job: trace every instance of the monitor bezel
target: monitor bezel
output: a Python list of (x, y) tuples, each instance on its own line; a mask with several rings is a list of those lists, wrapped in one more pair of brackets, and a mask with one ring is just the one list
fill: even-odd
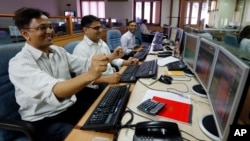
[[(243, 70), (243, 75), (242, 75), (234, 98), (232, 107), (229, 113), (230, 113), (229, 117), (226, 123), (224, 131), (221, 130), (221, 124), (219, 124), (218, 115), (215, 111), (215, 108), (213, 102), (212, 104), (211, 93), (210, 94), (212, 79), (210, 80), (210, 84), (208, 88), (207, 89), (207, 94), (209, 102), (211, 106), (213, 116), (220, 139), (223, 140), (227, 140), (229, 133), (230, 129), (230, 125), (232, 125), (236, 120), (235, 121), (236, 113), (241, 111), (239, 111), (240, 102), (244, 96), (244, 90), (246, 86), (246, 82), (248, 77), (249, 77), (249, 66), (248, 66), (235, 56), (223, 47), (221, 46), (219, 46), (218, 56), (220, 52), (224, 53), (228, 58), (232, 58), (229, 60), (233, 62), (239, 67)], [(219, 58), (217, 56), (214, 66), (213, 73), (211, 74), (211, 78), (213, 78), (215, 69), (215, 67)]]

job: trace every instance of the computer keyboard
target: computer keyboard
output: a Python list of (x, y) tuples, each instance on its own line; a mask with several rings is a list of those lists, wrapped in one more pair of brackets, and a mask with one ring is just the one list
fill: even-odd
[(157, 76), (158, 68), (157, 64), (157, 60), (150, 60), (152, 61), (147, 61), (142, 63), (136, 73), (136, 77), (141, 78), (146, 78), (155, 77)]
[(162, 44), (154, 44), (153, 46), (152, 44), (153, 50), (154, 51), (163, 51), (163, 47)]
[(135, 53), (133, 57), (138, 59), (140, 61), (146, 60), (145, 59), (148, 54), (149, 50), (144, 50), (139, 52), (136, 53), (136, 55)]
[(184, 70), (186, 67), (185, 63), (181, 60), (179, 61), (178, 61), (166, 64), (166, 65), (168, 68), (168, 70)]
[(88, 118), (84, 125), (80, 128), (82, 129), (100, 131), (114, 131), (117, 126), (118, 126), (126, 107), (129, 96), (129, 92), (130, 86), (128, 83), (127, 85), (117, 86), (110, 87), (103, 97), (99, 103), (95, 108), (92, 113)]
[(131, 66), (127, 66), (127, 67), (124, 71), (121, 76), (120, 82), (133, 82), (131, 83), (136, 82), (137, 78), (136, 79), (135, 75), (137, 71), (140, 66), (141, 65), (129, 65)]

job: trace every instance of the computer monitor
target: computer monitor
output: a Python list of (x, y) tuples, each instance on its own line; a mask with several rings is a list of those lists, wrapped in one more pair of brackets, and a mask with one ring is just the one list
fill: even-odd
[(195, 85), (192, 87), (192, 91), (196, 94), (203, 97), (207, 97), (206, 95), (206, 91), (210, 83), (211, 79), (211, 74), (213, 70), (215, 63), (215, 61), (218, 55), (218, 45), (213, 42), (210, 40), (204, 38), (200, 38), (200, 42), (198, 50), (197, 59), (195, 67), (195, 73), (200, 83), (200, 85)]
[(160, 32), (156, 32), (155, 34), (152, 42), (156, 44), (162, 44), (163, 35), (164, 34)]
[(75, 17), (76, 16), (75, 11), (71, 10), (67, 10), (65, 11), (64, 12), (65, 17), (66, 16), (70, 16)]
[(177, 27), (171, 27), (170, 36), (169, 41), (170, 39), (170, 42), (174, 43), (176, 39), (177, 31)]
[(187, 66), (190, 71), (186, 70), (184, 70), (185, 74), (189, 76), (193, 76), (195, 74), (193, 74), (195, 70), (194, 71), (195, 67), (198, 53), (199, 41), (200, 43), (200, 37), (191, 33), (185, 33), (184, 47), (182, 55), (183, 61)]
[(215, 66), (212, 75), (211, 85), (208, 89), (208, 98), (211, 105), (212, 111), (212, 115), (205, 116), (200, 122), (200, 126), (203, 132), (214, 140), (221, 140), (223, 141), (228, 139), (230, 129), (230, 125), (237, 124), (236, 118), (240, 117), (235, 113), (239, 113), (239, 109), (241, 111), (242, 100), (245, 100), (247, 92), (244, 91), (249, 87), (249, 82), (246, 81), (249, 79), (249, 67), (245, 64), (223, 47), (220, 47), (218, 56), (219, 56), (216, 60)]

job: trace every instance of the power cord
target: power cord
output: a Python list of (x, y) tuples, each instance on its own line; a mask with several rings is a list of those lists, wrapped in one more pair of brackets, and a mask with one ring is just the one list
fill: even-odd
[[(206, 140), (202, 140), (197, 138), (191, 134), (185, 131), (181, 130), (179, 131), (182, 132), (186, 134), (199, 141), (204, 141)], [(186, 140), (188, 140), (187, 138)]]

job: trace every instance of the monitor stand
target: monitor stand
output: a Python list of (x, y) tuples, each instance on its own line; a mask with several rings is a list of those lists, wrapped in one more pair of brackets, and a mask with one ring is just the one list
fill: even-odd
[(207, 97), (207, 94), (203, 88), (202, 85), (197, 84), (199, 85), (194, 85), (191, 90), (192, 90), (193, 93), (202, 97)]
[(183, 71), (186, 76), (193, 77), (194, 75), (194, 73), (188, 69), (184, 69)]
[(203, 117), (202, 117), (199, 122), (199, 126), (204, 133), (213, 140), (215, 141), (219, 141), (220, 140), (219, 138), (218, 131), (216, 127), (215, 121), (214, 120), (213, 115), (207, 115)]

